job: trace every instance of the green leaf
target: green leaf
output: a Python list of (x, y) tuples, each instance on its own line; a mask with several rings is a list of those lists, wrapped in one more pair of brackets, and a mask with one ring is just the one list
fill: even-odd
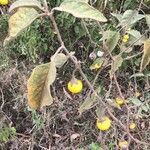
[[(130, 30), (126, 32), (131, 35), (130, 37), (129, 44), (133, 44), (134, 42), (134, 45), (139, 45), (143, 44), (144, 40), (145, 42), (145, 37), (141, 35), (141, 33), (139, 31), (135, 30)], [(132, 36), (132, 37), (131, 38), (131, 36)]]
[(150, 15), (145, 15), (147, 24), (150, 30)]
[[(96, 98), (94, 93), (90, 94), (92, 95), (88, 95), (84, 101), (80, 106), (78, 110), (78, 111), (81, 115), (84, 111), (91, 109), (97, 101), (97, 98)], [(96, 89), (97, 93), (100, 93), (101, 89), (101, 87), (99, 87)]]
[(144, 43), (144, 52), (142, 58), (140, 69), (140, 71), (143, 71), (150, 62), (150, 39), (147, 39)]
[(128, 28), (138, 21), (145, 17), (144, 15), (140, 14), (139, 14), (137, 10), (126, 10), (123, 15), (121, 20), (118, 26), (120, 26)]
[(78, 110), (78, 111), (81, 115), (84, 111), (91, 109), (94, 104), (97, 100), (94, 94), (92, 94), (91, 97), (89, 95), (80, 106)]
[(37, 11), (33, 8), (18, 8), (17, 12), (12, 15), (9, 20), (9, 34), (4, 41), (4, 46), (14, 39), (28, 27), (39, 15)]
[(111, 13), (111, 15), (115, 17), (120, 23), (122, 19), (123, 14), (122, 16), (122, 14)]
[(41, 3), (39, 1), (35, 0), (18, 0), (16, 1), (10, 6), (9, 11), (10, 13), (14, 10), (18, 9), (20, 7), (30, 7), (34, 8), (32, 7), (42, 9)]
[(133, 98), (129, 98), (129, 102), (130, 100), (134, 105), (138, 107), (142, 105), (142, 103), (138, 98), (134, 97)]
[(131, 35), (137, 39), (140, 39), (142, 35), (141, 34), (139, 31), (135, 30), (130, 30), (126, 32)]
[(106, 44), (108, 50), (111, 51), (115, 48), (120, 38), (120, 36), (119, 32), (115, 31), (111, 31), (109, 30), (104, 32), (102, 40), (105, 40), (105, 44)]
[(102, 150), (101, 146), (97, 143), (92, 142), (90, 145), (90, 150)]
[(76, 0), (69, 0), (71, 1), (66, 1), (62, 2), (60, 6), (58, 7), (53, 8), (56, 10), (68, 12), (69, 13), (76, 17), (81, 18), (87, 18), (95, 20), (102, 22), (106, 22), (107, 20), (102, 13), (88, 4), (88, 3), (82, 1), (84, 0), (78, 1), (80, 0), (74, 1)]

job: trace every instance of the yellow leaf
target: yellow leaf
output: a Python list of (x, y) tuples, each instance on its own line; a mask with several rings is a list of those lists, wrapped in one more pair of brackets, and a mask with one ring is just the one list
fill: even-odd
[(143, 71), (150, 62), (150, 39), (147, 39), (144, 43), (144, 52), (141, 63), (140, 70), (141, 71)]
[(66, 62), (68, 58), (65, 54), (61, 53), (57, 54), (56, 54), (51, 57), (51, 62), (49, 63), (43, 64), (38, 66), (34, 68), (32, 73), (28, 81), (27, 85), (28, 95), (27, 93), (28, 99), (28, 104), (31, 108), (35, 109), (39, 109), (45, 106), (51, 105), (53, 103), (53, 99), (51, 95), (50, 88), (50, 87), (55, 80), (56, 76), (56, 67), (60, 67), (59, 68)]
[(54, 81), (56, 77), (56, 70), (55, 63), (51, 62), (49, 63), (37, 66), (33, 71), (29, 79), (27, 85), (28, 95), (28, 104), (31, 108), (36, 109), (42, 108), (44, 106), (51, 105), (53, 101), (50, 91), (50, 86)]
[(22, 8), (18, 8), (18, 10), (10, 17), (9, 22), (9, 33), (8, 38), (7, 36), (4, 42), (4, 46), (14, 39), (27, 27), (39, 16), (38, 12), (33, 8), (29, 8), (21, 7)]
[(119, 66), (120, 68), (123, 62), (123, 57), (122, 59), (121, 55), (117, 55), (113, 57), (113, 61), (111, 65), (110, 75), (112, 78), (114, 74), (119, 68)]

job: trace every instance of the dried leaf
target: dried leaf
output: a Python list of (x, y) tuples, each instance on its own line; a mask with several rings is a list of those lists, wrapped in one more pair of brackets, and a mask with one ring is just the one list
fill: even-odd
[(23, 8), (18, 8), (17, 12), (10, 17), (9, 22), (9, 34), (4, 41), (4, 46), (14, 39), (27, 27), (39, 16), (38, 12), (33, 8), (27, 8), (21, 7)]
[(105, 31), (103, 35), (103, 38), (100, 40), (104, 40), (108, 50), (111, 51), (115, 48), (120, 38), (120, 36), (119, 32), (115, 31), (113, 31), (107, 30), (109, 31)]
[(143, 71), (150, 62), (150, 39), (147, 39), (144, 43), (144, 52), (141, 63), (140, 71)]
[(64, 11), (69, 13), (76, 17), (81, 18), (87, 18), (95, 20), (102, 22), (106, 22), (107, 20), (102, 13), (88, 4), (87, 1), (83, 2), (83, 0), (67, 0), (63, 2), (62, 2), (60, 6), (53, 9), (56, 9), (54, 10)]
[(37, 66), (33, 71), (29, 79), (27, 84), (28, 96), (28, 104), (31, 108), (36, 109), (42, 108), (44, 106), (51, 105), (53, 101), (50, 91), (50, 86), (54, 81), (56, 77), (56, 69), (54, 61), (49, 63)]
[(55, 66), (59, 68), (63, 65), (64, 65), (65, 61), (66, 62), (68, 58), (68, 56), (66, 56), (66, 55), (62, 53), (59, 53), (55, 56), (56, 55), (52, 56), (51, 61), (55, 61), (53, 62), (57, 65)]
[(117, 55), (113, 57), (113, 62), (112, 62), (110, 74), (113, 75), (119, 68), (119, 66), (120, 68), (123, 62), (123, 57), (122, 59), (121, 55)]
[[(51, 105), (53, 103), (53, 99), (51, 95), (50, 88), (50, 87), (55, 80), (56, 76), (56, 67), (60, 67), (61, 66), (67, 61), (68, 57), (65, 55), (61, 53), (57, 54), (56, 54), (51, 57), (51, 62), (46, 64), (43, 64), (36, 67), (35, 68), (32, 73), (28, 81), (27, 85), (28, 95), (27, 93), (28, 99), (28, 104), (31, 108), (36, 109), (40, 109), (44, 107), (45, 106)], [(59, 56), (61, 57), (58, 57)]]
[(88, 96), (81, 105), (78, 110), (79, 114), (81, 114), (85, 111), (91, 109), (93, 105), (97, 100), (95, 96), (96, 95), (91, 94), (93, 95), (90, 97)]
[[(91, 109), (96, 102), (97, 102), (97, 98), (96, 98), (94, 93), (90, 94), (92, 95), (88, 95), (84, 101), (80, 106), (78, 110), (78, 111), (81, 115), (84, 111)], [(100, 93), (101, 89), (101, 87), (99, 87), (96, 89), (97, 93)]]
[(39, 1), (35, 0), (18, 0), (16, 1), (12, 4), (11, 5), (9, 9), (10, 14), (13, 10), (19, 9), (17, 8), (21, 7), (32, 7), (33, 9), (33, 7), (37, 8), (42, 9), (41, 3)]

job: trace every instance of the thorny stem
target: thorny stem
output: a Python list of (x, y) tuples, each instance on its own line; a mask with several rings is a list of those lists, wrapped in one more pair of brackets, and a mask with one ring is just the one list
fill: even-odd
[(84, 73), (81, 68), (79, 64), (80, 64), (79, 62), (75, 60), (71, 54), (70, 54), (68, 50), (65, 46), (63, 41), (59, 30), (57, 24), (53, 15), (53, 11), (54, 11), (53, 9), (50, 13), (49, 10), (47, 14), (49, 16), (52, 23), (54, 27), (57, 34), (58, 39), (61, 45), (62, 49), (64, 49), (64, 50), (69, 57), (75, 65), (79, 71), (81, 75), (89, 87), (90, 89), (97, 98), (106, 109), (108, 113), (111, 117), (116, 123), (120, 124), (121, 127), (125, 130), (132, 140), (139, 144), (141, 144), (150, 145), (150, 144), (145, 142), (139, 141), (139, 140), (134, 138), (127, 130), (126, 126), (123, 125), (121, 121), (116, 118), (112, 113), (108, 107), (102, 100), (101, 98), (97, 93), (90, 82), (89, 81)]

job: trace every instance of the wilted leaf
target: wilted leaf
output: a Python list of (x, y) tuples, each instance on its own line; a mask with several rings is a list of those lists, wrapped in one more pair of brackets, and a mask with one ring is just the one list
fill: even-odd
[(87, 97), (81, 105), (78, 110), (78, 111), (81, 115), (84, 111), (91, 109), (93, 105), (97, 100), (94, 94), (92, 94), (90, 98), (90, 96)]
[(63, 2), (62, 2), (60, 6), (53, 9), (56, 9), (54, 10), (64, 11), (69, 13), (76, 17), (81, 18), (87, 18), (96, 20), (102, 22), (106, 22), (107, 20), (101, 12), (91, 6), (87, 3), (86, 2), (88, 1), (83, 2), (83, 0), (79, 1), (80, 0), (74, 1), (76, 0), (67, 0)]
[(57, 55), (52, 57), (51, 60), (52, 61), (57, 65), (55, 66), (59, 68), (63, 65), (65, 65), (63, 64), (67, 61), (68, 57), (67, 55), (66, 57), (66, 55), (62, 53), (58, 53)]
[(117, 26), (127, 27), (128, 28), (135, 23), (146, 16), (143, 16), (145, 15), (139, 14), (140, 13), (136, 10), (129, 10), (125, 11), (123, 15), (121, 20), (120, 21), (119, 25)]
[(123, 57), (122, 59), (121, 55), (118, 55), (113, 57), (113, 61), (111, 66), (111, 70), (110, 74), (113, 75), (119, 68), (119, 66), (120, 68), (123, 62)]
[(96, 115), (99, 119), (103, 117), (101, 116), (104, 116), (105, 112), (105, 108), (101, 105), (98, 105), (96, 108)]
[[(67, 60), (68, 59), (66, 55), (62, 53), (58, 53), (60, 54), (56, 54), (51, 57), (51, 62), (46, 64), (43, 64), (36, 67), (35, 68), (32, 73), (29, 79), (27, 84), (28, 96), (28, 104), (31, 108), (36, 109), (42, 108), (42, 107), (50, 105), (53, 103), (53, 99), (51, 95), (50, 88), (50, 87), (55, 80), (56, 76), (56, 67), (61, 67)], [(58, 57), (59, 56), (61, 57)]]
[(39, 16), (38, 12), (33, 8), (18, 8), (17, 12), (10, 17), (9, 22), (9, 33), (8, 38), (7, 36), (4, 42), (4, 46), (9, 43), (9, 42), (15, 38), (27, 27)]
[(31, 108), (36, 109), (42, 108), (44, 106), (51, 105), (53, 101), (50, 91), (50, 86), (54, 81), (56, 77), (56, 67), (54, 62), (51, 62), (49, 63), (37, 66), (33, 71), (29, 79), (27, 84), (28, 96), (28, 104)]
[(144, 52), (141, 63), (140, 71), (143, 71), (150, 62), (150, 39), (147, 39), (144, 43)]
[(119, 32), (115, 31), (113, 31), (107, 30), (109, 31), (105, 31), (103, 35), (103, 38), (100, 40), (104, 40), (108, 50), (111, 51), (115, 48), (120, 38), (120, 36)]
[[(80, 106), (78, 110), (78, 111), (81, 115), (84, 111), (91, 109), (96, 102), (97, 102), (97, 98), (96, 98), (94, 93), (90, 94), (92, 95), (88, 95), (84, 101)], [(101, 89), (101, 87), (100, 87), (96, 89), (97, 93), (100, 93)]]
[(147, 24), (150, 30), (150, 15), (145, 15)]
[(35, 0), (18, 0), (16, 1), (12, 4), (11, 5), (9, 9), (9, 12), (13, 12), (11, 11), (15, 10), (20, 7), (32, 7), (33, 9), (33, 7), (37, 8), (42, 9), (41, 3), (39, 1)]

